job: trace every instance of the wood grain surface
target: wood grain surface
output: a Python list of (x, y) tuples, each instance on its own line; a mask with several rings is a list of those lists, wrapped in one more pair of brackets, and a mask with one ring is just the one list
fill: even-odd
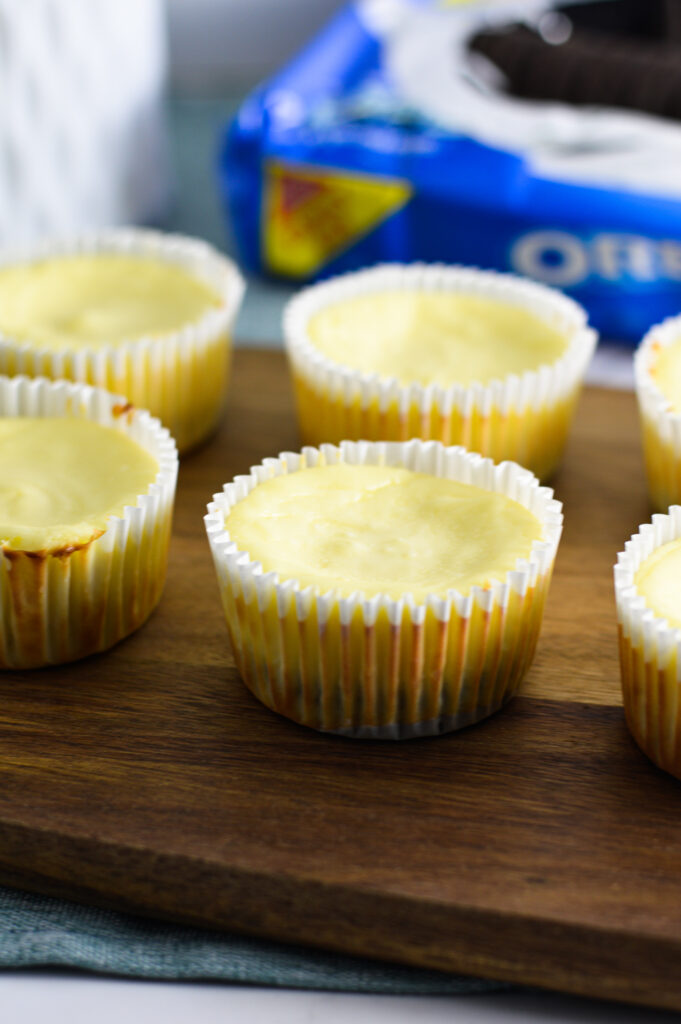
[(652, 1005), (681, 1008), (681, 787), (642, 756), (627, 733), (620, 704), (612, 581), (612, 561), (647, 512), (633, 396), (600, 390), (584, 394), (564, 467), (554, 485), (565, 506), (566, 526), (538, 653), (521, 695), (496, 717), (461, 733), (398, 744), (353, 741), (311, 732), (265, 710), (245, 691), (233, 668), (202, 520), (206, 502), (222, 483), (261, 458), (298, 445), (284, 360), (280, 354), (242, 350), (237, 356), (228, 412), (219, 435), (182, 463), (168, 582), (161, 604), (147, 626), (110, 652), (61, 669), (0, 673), (0, 881), (85, 902), (365, 955)]

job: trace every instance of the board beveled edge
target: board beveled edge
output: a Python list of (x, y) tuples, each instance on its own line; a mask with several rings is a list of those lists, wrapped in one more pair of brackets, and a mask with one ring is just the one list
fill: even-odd
[(2, 822), (0, 826), (0, 881), (10, 887), (146, 918), (234, 933), (416, 967), (422, 967), (577, 995), (674, 1010), (681, 1010), (681, 939), (639, 934), (622, 928), (588, 926), (518, 913), (451, 904), (329, 882), (295, 873), (275, 877), (244, 865), (230, 866), (193, 856), (157, 853), (92, 837), (57, 834), (21, 824)]

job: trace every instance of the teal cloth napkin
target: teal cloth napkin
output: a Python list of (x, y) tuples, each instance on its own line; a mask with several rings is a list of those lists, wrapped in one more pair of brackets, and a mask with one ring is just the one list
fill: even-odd
[(140, 978), (179, 980), (219, 980), (243, 984), (372, 993), (444, 995), (483, 992), (509, 988), (503, 984), (432, 971), (375, 962), (239, 936), (154, 922), (121, 913), (88, 907), (0, 887), (0, 969), (28, 967), (61, 967)]

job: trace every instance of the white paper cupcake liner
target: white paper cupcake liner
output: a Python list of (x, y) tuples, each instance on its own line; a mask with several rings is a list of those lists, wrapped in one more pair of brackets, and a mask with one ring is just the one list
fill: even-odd
[(673, 506), (667, 514), (657, 514), (626, 543), (624, 552), (620, 552), (614, 570), (615, 594), (617, 610), (623, 700), (628, 726), (638, 745), (660, 767), (681, 779), (681, 631), (653, 612), (635, 586), (635, 573), (657, 548), (681, 537), (681, 506)]
[(89, 386), (38, 379), (0, 377), (0, 417), (80, 417), (120, 430), (152, 454), (160, 464), (156, 479), (132, 506), (126, 506), (121, 516), (111, 516), (104, 534), (87, 544), (55, 553), (19, 551), (0, 545), (0, 668), (31, 668), (71, 661), (108, 648), (143, 624), (158, 602), (164, 583), (178, 465), (177, 448), (167, 429), (145, 411), (132, 410), (123, 398)]
[[(247, 686), (268, 707), (310, 727), (356, 737), (399, 739), (447, 732), (478, 721), (497, 710), (516, 693), (534, 653), (562, 525), (561, 506), (533, 475), (510, 461), (500, 465), (459, 448), (414, 440), (406, 443), (343, 442), (339, 447), (328, 444), (268, 459), (224, 487), (209, 506), (205, 521), (235, 661)], [(276, 572), (267, 573), (229, 538), (229, 510), (262, 482), (274, 476), (341, 462), (372, 465), (395, 465), (503, 493), (530, 510), (543, 524), (543, 538), (533, 544), (529, 559), (519, 559), (515, 570), (488, 587), (474, 586), (466, 596), (452, 589), (445, 597), (431, 596), (417, 604), (408, 593), (398, 601), (382, 593), (367, 599), (362, 592), (340, 598), (334, 590), (320, 595), (312, 586), (302, 590), (295, 580), (280, 581)]]
[(659, 351), (681, 337), (681, 316), (676, 316), (652, 327), (644, 337), (634, 356), (635, 383), (641, 419), (644, 454), (649, 494), (653, 506), (656, 510), (663, 511), (673, 504), (681, 502), (681, 414), (674, 412), (670, 402), (656, 384), (652, 372)]
[(215, 429), (223, 409), (229, 370), (232, 330), (244, 293), (244, 281), (235, 264), (205, 243), (195, 239), (140, 229), (116, 229), (49, 243), (2, 257), (2, 264), (24, 264), (61, 256), (107, 252), (151, 258), (178, 266), (207, 285), (221, 302), (206, 312), (197, 322), (188, 324), (178, 331), (157, 337), (138, 337), (122, 343), (56, 351), (0, 333), (0, 373), (11, 376), (22, 374), (87, 383), (124, 396), (138, 408), (146, 408), (172, 432), (181, 453), (197, 445)]
[[(576, 401), (598, 335), (587, 326), (586, 312), (574, 301), (552, 289), (514, 276), (456, 266), (388, 264), (339, 277), (303, 290), (288, 304), (284, 316), (284, 335), (296, 391), (301, 432), (305, 443), (337, 442), (344, 438), (403, 441), (413, 437), (463, 445), (497, 461), (512, 459), (546, 480), (560, 461)], [(327, 358), (310, 341), (307, 328), (311, 317), (327, 306), (361, 295), (390, 290), (451, 291), (518, 305), (565, 335), (569, 343), (561, 359), (536, 369), (483, 384), (442, 386), (402, 385), (395, 379), (359, 372)]]

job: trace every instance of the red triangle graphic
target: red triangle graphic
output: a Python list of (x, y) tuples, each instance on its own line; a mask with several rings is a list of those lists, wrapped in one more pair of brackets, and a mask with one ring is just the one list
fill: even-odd
[(284, 214), (288, 214), (314, 196), (325, 190), (325, 184), (319, 182), (284, 174), (280, 176), (281, 196), (281, 209)]

